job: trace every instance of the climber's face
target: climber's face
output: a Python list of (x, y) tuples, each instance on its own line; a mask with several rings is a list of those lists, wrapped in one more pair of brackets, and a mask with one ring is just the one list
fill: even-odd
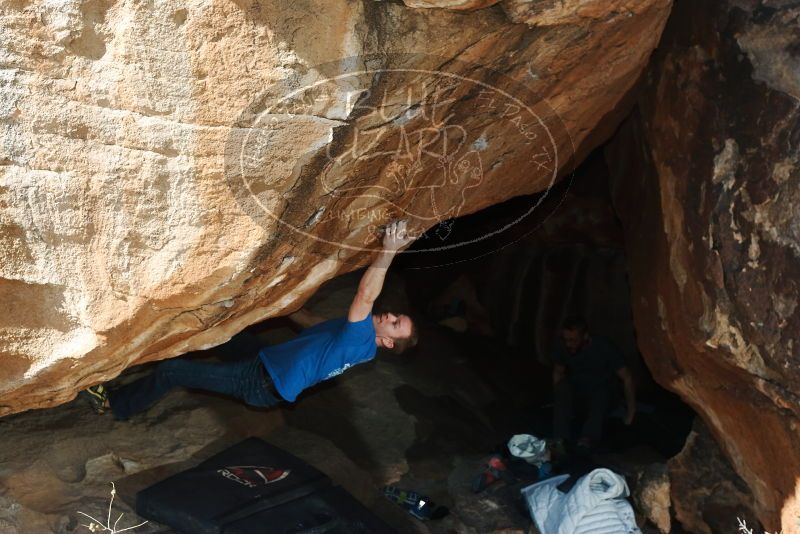
[(374, 315), (374, 325), (377, 337), (384, 339), (385, 345), (389, 343), (393, 344), (393, 339), (404, 338), (410, 336), (412, 331), (412, 324), (411, 319), (408, 315), (402, 314), (384, 313)]

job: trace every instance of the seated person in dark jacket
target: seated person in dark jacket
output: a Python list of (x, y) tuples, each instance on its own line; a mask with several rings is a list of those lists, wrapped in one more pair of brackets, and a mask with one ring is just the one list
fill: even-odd
[(631, 425), (635, 412), (635, 392), (631, 375), (620, 352), (606, 339), (589, 333), (586, 323), (582, 318), (572, 317), (564, 322), (560, 331), (560, 342), (552, 357), (554, 364), (553, 377), (555, 397), (554, 424), (554, 437), (561, 440), (571, 440), (571, 427), (574, 408), (579, 405), (589, 413), (583, 423), (578, 445), (588, 446), (602, 437), (602, 425), (608, 405), (611, 381), (616, 374), (623, 382), (627, 407), (627, 411), (624, 421), (626, 425)]

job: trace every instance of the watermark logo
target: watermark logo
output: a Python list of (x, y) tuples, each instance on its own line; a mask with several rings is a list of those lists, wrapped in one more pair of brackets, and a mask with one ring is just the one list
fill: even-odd
[[(467, 246), (501, 234), (535, 212), (573, 155), (569, 137), (558, 116), (523, 83), (481, 66), (417, 55), (352, 57), (297, 73), (265, 89), (241, 115), (227, 142), (225, 169), (227, 183), (246, 212), (265, 225), (276, 227), (298, 244), (309, 240), (355, 252), (374, 249), (381, 225), (402, 217), (427, 245), (406, 252), (442, 251)], [(534, 183), (541, 192), (528, 206), (494, 226), (466, 236), (454, 231), (460, 216), (504, 200), (526, 187)]]

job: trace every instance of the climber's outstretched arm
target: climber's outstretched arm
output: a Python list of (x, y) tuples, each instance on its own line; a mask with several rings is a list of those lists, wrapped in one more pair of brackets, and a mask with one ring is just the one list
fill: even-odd
[(373, 304), (380, 294), (385, 280), (386, 272), (395, 256), (398, 252), (410, 244), (413, 240), (408, 233), (406, 220), (402, 220), (393, 222), (386, 226), (383, 241), (383, 246), (377, 257), (368, 268), (361, 279), (357, 293), (349, 309), (348, 316), (348, 321), (357, 322), (366, 318), (372, 311)]

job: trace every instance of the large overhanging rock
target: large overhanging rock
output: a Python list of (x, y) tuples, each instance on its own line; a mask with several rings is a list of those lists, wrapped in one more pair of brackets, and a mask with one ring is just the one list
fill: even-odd
[(670, 0), (648, 0), (635, 14), (612, 11), (589, 28), (556, 25), (537, 29), (510, 21), (499, 6), (464, 14), (443, 10), (417, 10), (393, 3), (328, 1), (310, 2), (219, 1), (188, 5), (180, 2), (78, 1), (21, 3), (0, 1), (0, 173), (0, 301), (3, 305), (0, 415), (68, 401), (80, 388), (115, 376), (126, 367), (221, 343), (248, 324), (296, 309), (324, 280), (367, 262), (376, 226), (404, 214), (421, 230), (516, 195), (540, 191), (606, 137), (622, 116), (616, 109), (637, 78), (658, 39), (670, 7)]
[(769, 531), (798, 532), (798, 480), (800, 476), (800, 355), (800, 315), (798, 311), (800, 268), (800, 171), (800, 70), (796, 52), (800, 44), (797, 27), (800, 11), (797, 7), (746, 8), (746, 2), (677, 2), (649, 72), (636, 117), (624, 125), (606, 154), (613, 171), (616, 204), (626, 230), (636, 327), (641, 350), (658, 381), (677, 392), (701, 414), (734, 467), (753, 491), (761, 521)]

